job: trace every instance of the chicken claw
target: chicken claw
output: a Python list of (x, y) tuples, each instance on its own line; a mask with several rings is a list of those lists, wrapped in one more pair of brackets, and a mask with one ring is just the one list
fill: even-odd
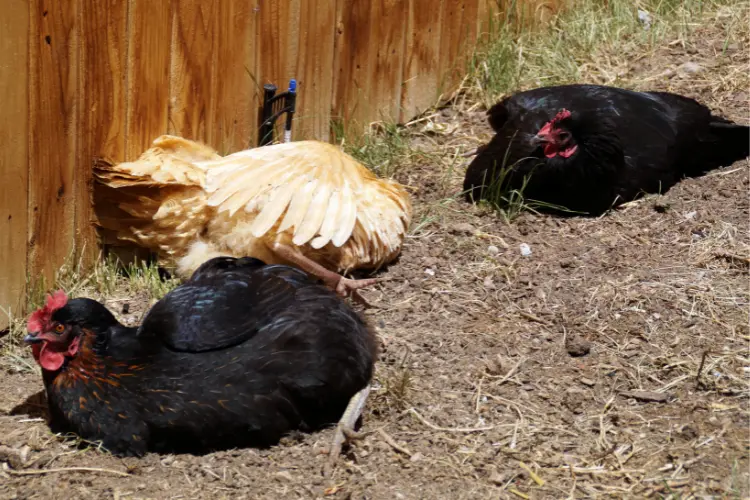
[(347, 297), (351, 296), (353, 300), (368, 307), (374, 307), (357, 290), (373, 285), (380, 280), (376, 278), (372, 278), (355, 280), (346, 278), (322, 266), (316, 262), (308, 258), (289, 246), (277, 242), (272, 247), (273, 251), (283, 258), (291, 262), (306, 272), (319, 278), (339, 295), (343, 297)]
[(343, 444), (360, 439), (369, 433), (358, 433), (354, 430), (354, 426), (362, 414), (366, 402), (371, 388), (369, 385), (352, 397), (337, 426), (334, 437), (330, 447), (328, 460), (323, 471), (325, 477), (329, 477), (342, 451)]

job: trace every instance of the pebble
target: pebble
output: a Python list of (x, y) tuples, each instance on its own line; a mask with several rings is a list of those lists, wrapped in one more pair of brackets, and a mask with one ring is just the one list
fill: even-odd
[(531, 249), (529, 245), (525, 243), (523, 243), (519, 245), (520, 251), (522, 256), (530, 256), (532, 253)]
[(492, 254), (497, 254), (501, 251), (500, 250), (497, 246), (491, 245), (489, 247), (488, 245), (487, 251)]
[(584, 339), (576, 338), (572, 338), (567, 341), (566, 346), (566, 350), (569, 355), (575, 357), (585, 356), (585, 355), (589, 354), (592, 346), (590, 342)]
[(475, 228), (471, 224), (465, 223), (459, 223), (452, 226), (450, 231), (455, 234), (472, 234), (475, 232)]
[(694, 75), (700, 73), (704, 71), (704, 67), (696, 62), (689, 61), (689, 62), (684, 63), (678, 67), (678, 72), (689, 75)]

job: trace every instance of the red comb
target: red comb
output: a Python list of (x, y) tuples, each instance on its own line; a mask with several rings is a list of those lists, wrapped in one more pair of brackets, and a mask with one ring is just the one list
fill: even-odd
[(557, 122), (565, 119), (570, 117), (571, 116), (571, 112), (566, 109), (562, 109), (551, 121), (553, 122)]
[(571, 117), (571, 112), (566, 109), (563, 109), (557, 113), (553, 119), (548, 122), (541, 128), (537, 134), (541, 136), (550, 134), (553, 127), (558, 122), (567, 118)]
[(59, 290), (48, 296), (47, 297), (45, 305), (34, 312), (30, 316), (27, 325), (28, 332), (36, 333), (44, 331), (49, 325), (53, 313), (64, 306), (67, 302), (68, 298), (63, 290)]

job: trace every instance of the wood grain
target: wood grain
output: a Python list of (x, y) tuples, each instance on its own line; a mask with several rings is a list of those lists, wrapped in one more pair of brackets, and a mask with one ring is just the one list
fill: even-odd
[(2, 149), (0, 156), (0, 177), (3, 183), (0, 194), (0, 253), (2, 260), (0, 267), (0, 331), (8, 327), (8, 313), (15, 316), (23, 313), (27, 258), (26, 251), (28, 190), (28, 93), (29, 89), (28, 60), (29, 6), (28, 2), (10, 2), (4, 9), (0, 21), (0, 100), (3, 104), (3, 112), (0, 116), (0, 142)]
[(80, 52), (80, 91), (79, 95), (78, 156), (75, 179), (75, 232), (76, 254), (86, 263), (91, 263), (98, 254), (96, 234), (93, 223), (92, 194), (93, 185), (92, 168), (94, 159), (102, 157), (118, 162), (125, 160), (126, 109), (125, 96), (128, 7), (128, 2), (121, 0), (100, 0), (96, 2), (82, 2), (80, 6), (80, 20), (81, 32), (87, 35), (83, 37)]
[(214, 115), (215, 95), (214, 66), (218, 25), (218, 10), (219, 0), (172, 0), (172, 46), (170, 76), (169, 132), (186, 138), (205, 142), (214, 147), (218, 147), (215, 141), (214, 127), (210, 126), (210, 121)]
[(371, 46), (378, 42), (371, 39), (370, 21), (371, 2), (367, 0), (340, 0), (337, 4), (337, 27), (334, 51), (334, 76), (333, 117), (344, 125), (344, 133), (352, 135), (361, 135), (372, 116), (369, 105), (370, 85), (369, 59)]
[(257, 72), (256, 63), (256, 45), (257, 1), (239, 0), (223, 0), (218, 7), (218, 29), (214, 54), (216, 63), (214, 68), (215, 98), (214, 114), (211, 119), (209, 135), (213, 137), (219, 152), (223, 154), (256, 146), (257, 136), (257, 117), (260, 95), (259, 89), (254, 79)]
[(477, 43), (482, 44), (487, 43), (490, 39), (490, 30), (494, 28), (499, 20), (497, 17), (498, 13), (498, 7), (496, 2), (491, 0), (478, 0), (477, 13)]
[(441, 33), (440, 54), (439, 58), (441, 63), (438, 71), (440, 92), (446, 97), (460, 84), (466, 72), (468, 57), (475, 46), (477, 25), (478, 0), (447, 0), (444, 4)]
[(317, 2), (313, 0), (302, 0), (300, 18), (306, 21), (301, 24), (298, 34), (298, 55), (294, 75), (298, 80), (298, 91), (297, 108), (293, 128), (293, 140), (304, 138), (312, 138), (324, 141), (330, 140), (331, 111), (333, 104), (334, 60), (334, 44), (336, 29), (336, 2)]
[[(296, 71), (300, 47), (300, 29), (306, 30), (309, 23), (308, 19), (300, 19), (300, 10), (304, 0), (273, 0), (260, 3), (258, 20), (259, 50), (258, 69), (261, 86), (270, 83), (278, 86), (278, 92), (286, 91), (290, 78), (299, 78)], [(282, 140), (284, 118), (277, 122), (273, 138), (277, 141)], [(299, 128), (299, 116), (295, 116), (295, 129)], [(300, 93), (308, 94), (308, 90), (300, 85)], [(299, 98), (298, 107), (307, 96)]]
[(128, 14), (127, 82), (126, 99), (127, 105), (125, 131), (126, 140), (125, 158), (129, 161), (136, 159), (142, 152), (149, 148), (154, 139), (168, 131), (170, 76), (171, 30), (172, 21), (170, 1), (130, 0)]
[(369, 57), (368, 66), (370, 85), (368, 102), (371, 108), (371, 114), (370, 121), (380, 120), (388, 122), (396, 122), (400, 117), (404, 64), (404, 50), (406, 42), (406, 33), (407, 23), (402, 22), (409, 16), (409, 0), (372, 0), (370, 27), (371, 31), (370, 38), (378, 42), (369, 46)]
[(407, 21), (403, 77), (404, 83), (401, 101), (401, 121), (405, 122), (424, 111), (435, 103), (439, 95), (439, 83), (438, 72), (440, 68), (440, 37), (442, 24), (443, 0), (410, 0)]
[(56, 270), (72, 256), (74, 245), (76, 152), (76, 137), (78, 130), (78, 61), (80, 34), (76, 26), (78, 1), (31, 0), (29, 50), (30, 77), (29, 122), (29, 182), (28, 271), (34, 280), (44, 276), (48, 285), (52, 284)]

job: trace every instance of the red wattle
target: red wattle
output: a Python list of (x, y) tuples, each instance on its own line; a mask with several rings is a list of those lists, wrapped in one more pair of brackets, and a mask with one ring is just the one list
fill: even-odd
[(65, 357), (63, 353), (51, 350), (46, 344), (42, 346), (39, 359), (39, 363), (42, 367), (44, 369), (48, 371), (56, 371), (60, 369), (64, 363)]

